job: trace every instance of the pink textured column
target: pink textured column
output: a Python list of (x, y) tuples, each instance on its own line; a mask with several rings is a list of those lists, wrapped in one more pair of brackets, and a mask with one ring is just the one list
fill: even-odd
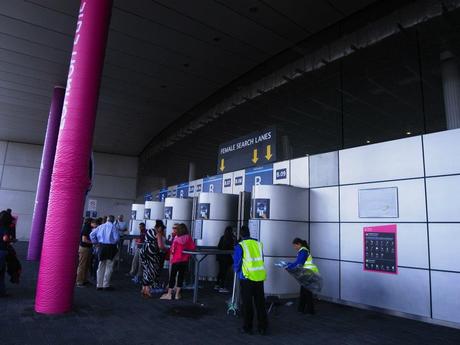
[(27, 260), (37, 261), (40, 259), (43, 240), (43, 236), (47, 212), (50, 186), (58, 136), (65, 90), (63, 86), (55, 86), (53, 93), (49, 115), (43, 151), (36, 196), (29, 243)]
[(112, 0), (83, 0), (80, 7), (72, 54), (69, 69), (65, 96), (51, 185), (49, 201), (36, 294), (35, 309), (38, 313), (53, 314), (68, 312), (72, 309), (73, 294), (76, 275), (77, 256), (85, 193), (89, 184), (88, 165), (91, 149), (99, 90), (112, 4)]

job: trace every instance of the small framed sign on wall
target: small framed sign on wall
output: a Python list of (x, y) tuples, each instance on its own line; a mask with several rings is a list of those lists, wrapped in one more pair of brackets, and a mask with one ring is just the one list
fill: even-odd
[(358, 206), (359, 218), (399, 218), (398, 199), (398, 187), (390, 187), (387, 188), (360, 189), (358, 192)]

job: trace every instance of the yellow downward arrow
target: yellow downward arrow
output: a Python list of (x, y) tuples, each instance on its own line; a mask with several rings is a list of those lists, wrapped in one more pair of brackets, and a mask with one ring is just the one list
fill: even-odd
[(267, 145), (265, 158), (268, 160), (270, 160), (272, 158), (271, 149), (271, 145)]
[(220, 172), (221, 170), (223, 172), (225, 169), (224, 159), (221, 159), (221, 162), (219, 170), (220, 168)]
[(258, 150), (256, 149), (253, 150), (253, 156), (252, 161), (255, 165), (259, 159), (258, 156)]

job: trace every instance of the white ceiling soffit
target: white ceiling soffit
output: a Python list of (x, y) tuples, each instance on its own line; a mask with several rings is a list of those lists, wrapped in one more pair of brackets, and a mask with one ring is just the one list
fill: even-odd
[[(371, 0), (278, 1), (274, 0), (207, 0), (195, 1), (173, 0), (115, 0), (113, 10), (100, 95), (94, 142), (95, 151), (137, 155), (155, 135), (187, 111), (233, 80), (271, 57), (374, 1)], [(0, 133), (0, 139), (34, 143), (43, 143), (53, 85), (65, 84), (79, 0), (1, 0), (0, 13)]]

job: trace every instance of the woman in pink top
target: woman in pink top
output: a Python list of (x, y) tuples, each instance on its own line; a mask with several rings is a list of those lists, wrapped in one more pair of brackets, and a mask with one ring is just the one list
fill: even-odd
[(171, 300), (173, 289), (175, 285), (177, 275), (177, 286), (175, 295), (175, 299), (181, 299), (181, 293), (180, 293), (183, 283), (185, 273), (187, 269), (187, 265), (191, 255), (183, 253), (186, 250), (194, 250), (196, 247), (194, 242), (188, 232), (186, 225), (182, 223), (178, 225), (177, 234), (172, 243), (171, 248), (170, 261), (172, 265), (169, 283), (168, 292), (160, 297), (162, 299)]

